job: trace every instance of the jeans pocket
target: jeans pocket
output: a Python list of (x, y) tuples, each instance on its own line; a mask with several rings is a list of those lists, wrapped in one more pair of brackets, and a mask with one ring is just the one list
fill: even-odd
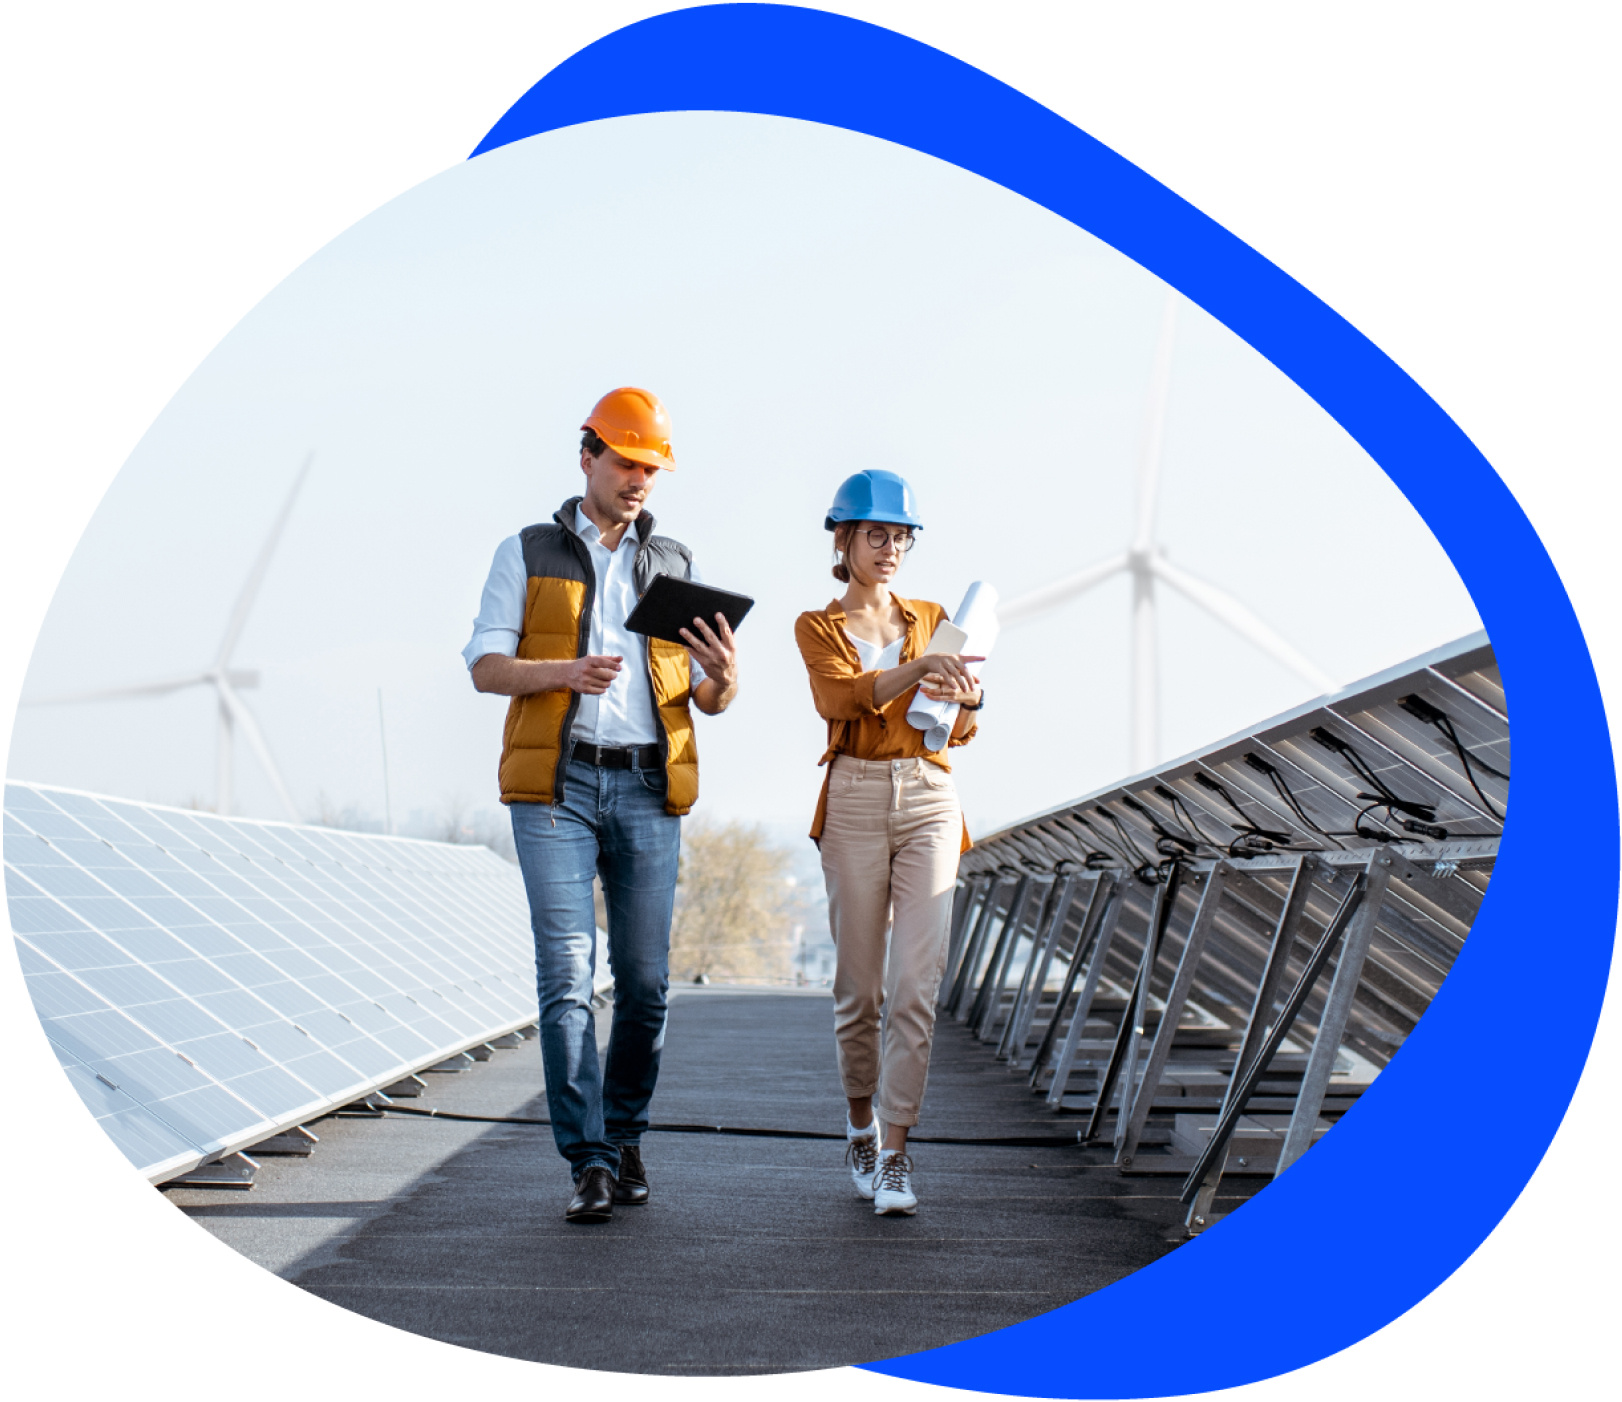
[(668, 774), (663, 768), (655, 769), (640, 768), (635, 771), (643, 786), (651, 792), (661, 797), (666, 797), (668, 790)]

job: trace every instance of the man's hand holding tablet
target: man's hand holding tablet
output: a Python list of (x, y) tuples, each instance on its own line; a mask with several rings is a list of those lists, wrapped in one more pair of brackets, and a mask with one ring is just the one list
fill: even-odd
[(707, 676), (694, 691), (694, 700), (700, 709), (712, 714), (729, 703), (736, 689), (737, 658), (734, 631), (753, 605), (753, 598), (668, 575), (657, 575), (625, 622), (628, 629), (687, 647)]

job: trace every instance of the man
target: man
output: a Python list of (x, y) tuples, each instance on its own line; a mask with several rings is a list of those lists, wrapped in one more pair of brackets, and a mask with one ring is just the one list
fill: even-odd
[[(666, 1017), (669, 935), (679, 858), (680, 820), (697, 798), (697, 760), (690, 703), (712, 716), (728, 708), (738, 688), (735, 643), (724, 617), (683, 630), (687, 648), (627, 631), (626, 618), (654, 577), (662, 573), (697, 579), (687, 547), (656, 533), (645, 504), (660, 472), (674, 470), (668, 415), (658, 399), (643, 389), (621, 388), (604, 395), (582, 426), (583, 496), (569, 498), (550, 522), (528, 527), (498, 547), (465, 657), (477, 690), (510, 696), (499, 773), (502, 801), (509, 805), (536, 938), (541, 1042), (548, 1103), (556, 1147), (570, 1165), (576, 1191), (564, 1214), (569, 1222), (608, 1222), (615, 1204), (644, 1204), (650, 1193), (639, 1150), (658, 1070)], [(591, 996), (595, 954), (594, 875), (603, 881), (615, 999), (605, 1067), (599, 1068)]]

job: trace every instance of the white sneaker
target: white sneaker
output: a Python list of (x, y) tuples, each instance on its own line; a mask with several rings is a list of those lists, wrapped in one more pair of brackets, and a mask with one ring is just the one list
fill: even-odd
[(877, 1171), (873, 1178), (874, 1213), (882, 1215), (914, 1215), (918, 1200), (911, 1189), (910, 1178), (913, 1165), (909, 1157), (903, 1150), (881, 1150)]
[(877, 1166), (879, 1140), (876, 1121), (859, 1129), (849, 1124), (847, 1119), (847, 1150), (845, 1156), (856, 1191), (864, 1200), (872, 1200), (874, 1196), (873, 1181)]

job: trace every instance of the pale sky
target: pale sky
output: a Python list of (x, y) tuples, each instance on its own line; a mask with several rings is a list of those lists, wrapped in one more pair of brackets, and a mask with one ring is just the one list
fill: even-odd
[[(206, 667), (248, 568), (307, 450), (316, 461), (234, 660), (264, 678), (247, 696), (301, 809), (384, 807), (376, 693), (384, 690), (395, 814), (494, 806), (504, 700), (474, 694), (460, 657), (495, 545), (578, 491), (578, 424), (604, 389), (634, 383), (658, 392), (671, 411), (679, 472), (661, 477), (650, 502), (661, 529), (692, 546), (706, 580), (758, 598), (741, 634), (742, 693), (725, 717), (698, 717), (702, 814), (764, 822), (787, 839), (809, 826), (824, 740), (792, 638), (793, 617), (834, 597), (823, 516), (837, 482), (866, 466), (900, 471), (915, 485), (927, 522), (897, 588), (953, 607), (972, 579), (990, 580), (1006, 599), (1124, 549), (1164, 284), (1081, 230), (977, 176), (866, 136), (787, 120), (734, 114), (662, 114), (603, 122), (529, 139), (445, 172), (359, 222), (269, 293), (177, 392), (116, 479), (65, 575), (36, 650), (25, 695), (134, 684)], [(1184, 306), (1173, 368), (1157, 538), (1172, 560), (1234, 594), (1323, 669), (1346, 683), (1480, 627), (1465, 590), (1426, 527), (1370, 459), (1290, 380), (1201, 311)], [(1128, 772), (1128, 584), (1122, 578), (1004, 637), (987, 669), (982, 735), (953, 759), (971, 830), (982, 833), (1110, 782)], [(19, 711), (9, 775), (164, 803), (213, 802), (213, 695), (199, 689), (162, 698)], [(1161, 593), (1162, 752), (1179, 755), (1307, 699), (1313, 690), (1185, 603)], [(270, 787), (238, 740), (237, 812), (281, 817)]]

